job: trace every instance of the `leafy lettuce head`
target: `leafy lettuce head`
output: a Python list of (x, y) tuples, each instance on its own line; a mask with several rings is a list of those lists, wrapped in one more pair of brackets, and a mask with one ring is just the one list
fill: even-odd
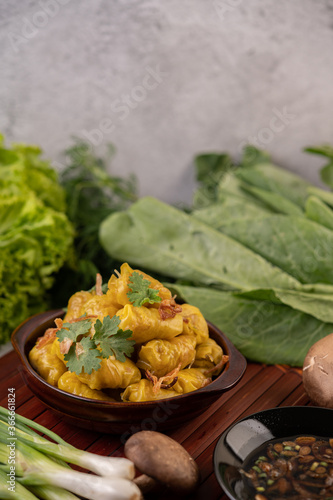
[(74, 233), (73, 228), (65, 213), (65, 194), (57, 179), (57, 174), (50, 164), (40, 158), (41, 150), (35, 146), (15, 145), (10, 149), (6, 149), (3, 144), (2, 136), (0, 134), (0, 343), (6, 342), (14, 328), (30, 315), (45, 310), (47, 306), (47, 290), (53, 285), (53, 274), (60, 269), (71, 253)]

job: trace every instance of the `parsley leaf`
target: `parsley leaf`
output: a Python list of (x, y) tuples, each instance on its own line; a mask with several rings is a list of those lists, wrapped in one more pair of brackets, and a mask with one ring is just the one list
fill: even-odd
[(100, 352), (96, 348), (94, 341), (89, 337), (83, 337), (80, 342), (72, 345), (68, 353), (64, 356), (64, 360), (67, 361), (67, 366), (70, 371), (75, 372), (78, 376), (83, 371), (88, 374), (92, 374), (92, 370), (99, 370), (101, 361), (100, 356)]
[(57, 333), (57, 337), (60, 343), (63, 342), (65, 346), (68, 350), (64, 356), (69, 371), (74, 372), (79, 376), (83, 371), (88, 374), (91, 374), (93, 369), (97, 371), (100, 367), (101, 359), (113, 356), (118, 360), (122, 362), (126, 362), (126, 356), (130, 356), (134, 349), (135, 340), (128, 340), (132, 335), (132, 331), (128, 330), (124, 331), (118, 328), (120, 323), (120, 318), (117, 316), (107, 316), (103, 318), (103, 324), (98, 318), (94, 326), (95, 332), (94, 337), (86, 336), (91, 328), (91, 320), (87, 319), (83, 319), (74, 323), (64, 323), (62, 328)]
[(108, 358), (109, 356), (114, 355), (116, 359), (124, 363), (126, 359), (125, 355), (130, 356), (134, 349), (133, 345), (135, 344), (135, 340), (126, 340), (132, 336), (132, 331), (128, 330), (124, 331), (118, 328), (120, 323), (120, 318), (116, 315), (111, 318), (107, 315), (103, 320), (103, 325), (100, 320), (97, 320), (94, 326), (95, 328), (94, 341), (99, 344), (101, 350), (101, 354), (104, 358)]
[(60, 342), (61, 342), (67, 339), (71, 340), (72, 342), (76, 342), (80, 335), (84, 335), (88, 333), (91, 327), (91, 322), (88, 318), (84, 320), (73, 323), (64, 323), (61, 329), (57, 332), (57, 336)]
[(131, 276), (129, 280), (129, 287), (131, 291), (127, 293), (127, 296), (134, 306), (141, 306), (147, 303), (151, 304), (159, 302), (162, 300), (158, 293), (158, 290), (150, 288), (151, 282), (147, 280), (138, 272), (134, 271)]

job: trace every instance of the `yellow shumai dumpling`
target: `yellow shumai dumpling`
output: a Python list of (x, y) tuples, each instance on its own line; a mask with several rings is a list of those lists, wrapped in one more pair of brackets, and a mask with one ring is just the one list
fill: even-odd
[[(116, 313), (118, 309), (114, 305), (114, 304), (110, 298), (106, 293), (102, 295), (94, 295), (90, 300), (85, 303), (84, 308), (84, 312), (88, 316), (96, 316), (102, 323), (105, 316), (110, 316), (111, 319)], [(91, 321), (94, 323), (94, 320)]]
[(222, 348), (212, 339), (210, 338), (197, 346), (196, 351), (195, 360), (192, 366), (194, 368), (203, 368), (210, 369), (215, 367), (222, 360), (223, 352)]
[(188, 393), (204, 387), (210, 383), (211, 383), (212, 379), (206, 376), (204, 372), (199, 369), (193, 368), (182, 370), (177, 374), (177, 381), (172, 388), (179, 394)]
[(182, 310), (181, 314), (183, 318), (184, 325), (183, 326), (183, 333), (189, 335), (195, 335), (197, 344), (200, 344), (209, 338), (209, 332), (207, 322), (198, 308), (189, 304), (182, 304), (181, 306)]
[(126, 362), (122, 362), (111, 357), (107, 358), (109, 359), (102, 358), (100, 367), (97, 371), (93, 370), (91, 374), (81, 373), (78, 377), (80, 381), (88, 385), (91, 389), (95, 389), (99, 390), (108, 388), (112, 389), (125, 388), (129, 385), (138, 382), (141, 378), (141, 374), (138, 368), (130, 359), (126, 358)]
[(141, 379), (139, 383), (132, 384), (128, 386), (121, 396), (123, 401), (129, 401), (133, 402), (146, 401), (158, 400), (178, 396), (179, 394), (172, 389), (160, 389), (157, 394), (153, 390), (153, 383), (146, 379)]
[(36, 344), (31, 350), (29, 354), (29, 358), (30, 362), (33, 367), (43, 379), (47, 381), (50, 385), (56, 386), (59, 378), (66, 370), (66, 366), (52, 350), (52, 343), (47, 343), (42, 347), (38, 348)]
[(90, 389), (87, 385), (81, 382), (75, 373), (67, 371), (58, 379), (58, 388), (64, 391), (75, 395), (84, 397), (92, 399), (108, 401), (115, 401), (114, 399), (109, 397), (101, 391), (94, 390)]
[(170, 340), (155, 339), (142, 346), (139, 352), (139, 359), (136, 365), (143, 370), (147, 370), (157, 377), (161, 377), (169, 373), (181, 364), (180, 370), (184, 368), (193, 362), (195, 358), (195, 349), (196, 341), (194, 336), (190, 335), (180, 335)]
[[(88, 386), (93, 390), (125, 388), (132, 383), (138, 382), (141, 378), (141, 373), (137, 366), (128, 358), (123, 362), (116, 360), (112, 355), (107, 359), (102, 357), (100, 367), (98, 370), (92, 370), (92, 374), (82, 373), (77, 377), (80, 381)], [(62, 360), (64, 359), (64, 355), (60, 351), (60, 342), (56, 339), (52, 345), (52, 352), (54, 353)]]
[(110, 296), (106, 294), (98, 295), (94, 292), (81, 291), (76, 293), (70, 297), (66, 314), (64, 318), (64, 322), (69, 322), (74, 319), (78, 319), (84, 315), (91, 316), (97, 316), (103, 322), (103, 317), (109, 315), (111, 318), (115, 315), (118, 309), (115, 305)]
[[(107, 295), (112, 296), (115, 304), (120, 309), (126, 305), (131, 303), (128, 297), (127, 298), (127, 293), (131, 291), (129, 287), (129, 280), (133, 272), (136, 272), (140, 274), (147, 280), (151, 282), (150, 288), (158, 290), (161, 300), (170, 299), (172, 298), (171, 292), (166, 288), (157, 280), (153, 278), (145, 273), (139, 270), (133, 270), (127, 263), (123, 263), (120, 269), (121, 272), (119, 277), (112, 275), (108, 283), (108, 290)], [(158, 308), (159, 306), (159, 302), (148, 306)]]
[(52, 354), (56, 355), (59, 359), (60, 360), (65, 364), (64, 357), (64, 353), (63, 355), (60, 351), (60, 343), (58, 339), (56, 338), (51, 345), (51, 350)]
[(162, 320), (157, 309), (144, 307), (135, 307), (129, 304), (117, 312), (117, 315), (121, 321), (119, 327), (123, 330), (129, 329), (133, 332), (132, 339), (139, 343), (143, 343), (156, 338), (163, 339), (170, 339), (182, 333), (183, 327), (183, 319), (181, 314), (177, 314), (173, 317)]
[(80, 317), (85, 314), (85, 304), (95, 296), (94, 291), (93, 293), (86, 291), (77, 292), (71, 296), (68, 302), (67, 310), (66, 314), (64, 318), (64, 323)]

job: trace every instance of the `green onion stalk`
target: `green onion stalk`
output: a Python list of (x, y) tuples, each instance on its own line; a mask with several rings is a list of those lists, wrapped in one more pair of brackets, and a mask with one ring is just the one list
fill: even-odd
[[(135, 472), (134, 464), (127, 458), (105, 457), (77, 449), (64, 441), (58, 435), (44, 427), (16, 413), (15, 437), (11, 438), (9, 434), (8, 424), (6, 420), (7, 410), (0, 406), (0, 497), (4, 498), (26, 500), (39, 498), (47, 500), (75, 500), (77, 495), (92, 500), (134, 500), (142, 498), (139, 488), (132, 482)], [(70, 468), (67, 463), (75, 464), (96, 474), (79, 472)], [(8, 477), (12, 477), (14, 467), (16, 476), (12, 490), (8, 488)], [(35, 430), (41, 432), (56, 442), (51, 442), (46, 438), (39, 435)], [(10, 450), (9, 443), (13, 446), (14, 452)], [(13, 452), (15, 457), (13, 467)]]

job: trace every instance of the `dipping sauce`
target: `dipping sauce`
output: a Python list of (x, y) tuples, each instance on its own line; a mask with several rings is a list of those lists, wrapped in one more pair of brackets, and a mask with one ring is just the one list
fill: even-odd
[(255, 451), (246, 461), (241, 471), (251, 491), (255, 500), (286, 499), (294, 500), (303, 499), (333, 499), (333, 439), (325, 438), (309, 435), (303, 435), (268, 441)]

